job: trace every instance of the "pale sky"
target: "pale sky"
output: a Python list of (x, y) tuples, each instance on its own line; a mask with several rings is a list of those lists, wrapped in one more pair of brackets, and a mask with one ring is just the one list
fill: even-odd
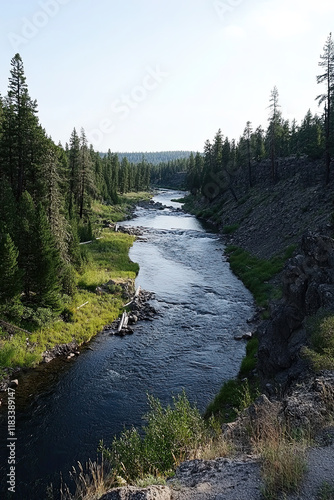
[(6, 95), (11, 59), (18, 51), (22, 56), (30, 94), (38, 103), (41, 124), (56, 143), (68, 141), (73, 128), (84, 128), (96, 151), (134, 151), (189, 150), (202, 151), (205, 140), (212, 139), (219, 128), (231, 139), (242, 135), (246, 122), (251, 120), (254, 130), (259, 124), (266, 128), (270, 93), (276, 84), (279, 92), (279, 100), (284, 118), (301, 120), (309, 109), (320, 114), (315, 98), (324, 89), (315, 82), (320, 70), (318, 63), (327, 37), (334, 28), (334, 0), (39, 0), (2, 1), (0, 23), (1, 30), (0, 57), (1, 62), (0, 93)]

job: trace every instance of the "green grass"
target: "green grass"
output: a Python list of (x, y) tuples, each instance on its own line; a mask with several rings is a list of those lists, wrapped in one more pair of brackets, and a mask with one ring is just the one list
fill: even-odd
[(275, 256), (268, 260), (261, 259), (238, 247), (232, 245), (225, 248), (225, 252), (228, 257), (232, 271), (242, 280), (245, 285), (252, 293), (257, 304), (262, 307), (266, 307), (270, 298), (278, 292), (267, 282), (282, 270), (286, 261), (292, 254), (295, 248), (294, 245), (288, 248), (283, 255)]
[(208, 406), (204, 414), (204, 418), (207, 420), (213, 417), (221, 423), (232, 422), (239, 414), (242, 411), (250, 405), (258, 395), (258, 386), (256, 381), (250, 383), (248, 380), (233, 379), (224, 383), (219, 392)]
[(322, 311), (316, 316), (312, 318), (308, 321), (307, 328), (310, 335), (311, 346), (303, 349), (303, 355), (310, 361), (312, 366), (315, 371), (328, 370), (334, 370), (334, 316), (333, 312)]
[(257, 338), (253, 337), (247, 344), (246, 349), (246, 355), (243, 359), (241, 365), (239, 373), (239, 376), (244, 377), (248, 376), (256, 367), (257, 363), (257, 355), (259, 342)]
[(152, 198), (152, 194), (147, 192), (131, 192), (118, 197), (119, 199), (119, 203), (114, 205), (106, 205), (94, 200), (92, 204), (92, 210), (95, 217), (95, 224), (100, 225), (102, 220), (108, 220), (114, 223), (124, 220), (131, 212), (131, 210), (136, 203), (143, 200), (149, 200)]
[[(77, 277), (78, 289), (72, 298), (68, 297), (64, 309), (67, 318), (57, 317), (48, 315), (47, 320), (36, 323), (30, 334), (19, 332), (12, 337), (2, 333), (0, 337), (0, 368), (9, 367), (14, 369), (18, 367), (32, 367), (40, 362), (42, 353), (58, 344), (70, 343), (74, 338), (79, 344), (88, 341), (108, 324), (114, 321), (123, 310), (124, 299), (120, 289), (115, 288), (114, 293), (99, 295), (95, 293), (96, 287), (111, 280), (118, 282), (128, 279), (134, 280), (139, 270), (138, 264), (131, 262), (127, 253), (135, 238), (129, 235), (105, 230), (102, 234), (103, 238), (85, 246), (86, 261)], [(31, 325), (28, 321), (20, 325), (27, 329)], [(46, 317), (42, 310), (40, 314)], [(87, 302), (83, 308), (79, 307)]]
[(86, 246), (87, 260), (88, 261), (78, 279), (78, 287), (93, 291), (100, 285), (107, 282), (111, 279), (130, 278), (135, 278), (139, 271), (139, 267), (137, 263), (133, 263), (129, 258), (128, 253), (129, 249), (133, 243), (135, 238), (127, 234), (104, 231), (102, 234), (102, 239), (95, 241), (91, 244)]

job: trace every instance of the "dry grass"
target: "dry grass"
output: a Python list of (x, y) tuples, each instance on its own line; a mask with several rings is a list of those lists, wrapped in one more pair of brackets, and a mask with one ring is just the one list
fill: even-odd
[(204, 447), (198, 452), (198, 456), (196, 457), (204, 460), (213, 460), (219, 457), (232, 457), (235, 453), (235, 448), (233, 442), (225, 438), (223, 434), (220, 435), (207, 441)]
[[(96, 462), (89, 461), (84, 468), (80, 461), (77, 468), (73, 467), (72, 471), (70, 474), (71, 478), (74, 483), (75, 493), (72, 494), (69, 488), (66, 484), (62, 484), (60, 492), (61, 500), (98, 500), (107, 491), (113, 487), (117, 486), (117, 477), (113, 475), (108, 465), (102, 460), (101, 465)], [(119, 486), (123, 486), (125, 484), (119, 484)]]
[(280, 421), (278, 415), (270, 407), (259, 412), (257, 419), (253, 420), (250, 428), (251, 436), (251, 440), (255, 453), (259, 455), (262, 463), (263, 493), (264, 498), (272, 500), (277, 498), (281, 494), (285, 494), (297, 490), (303, 480), (306, 469), (306, 451), (309, 440), (301, 430), (295, 429), (289, 429), (284, 422)]

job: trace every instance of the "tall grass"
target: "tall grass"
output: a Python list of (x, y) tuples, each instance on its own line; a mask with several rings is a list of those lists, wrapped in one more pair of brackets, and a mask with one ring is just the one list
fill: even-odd
[(306, 439), (296, 439), (291, 431), (278, 420), (276, 415), (267, 414), (260, 422), (256, 422), (257, 429), (253, 429), (253, 443), (254, 451), (260, 455), (262, 464), (261, 468), (262, 472), (263, 484), (262, 491), (264, 498), (271, 500), (275, 500), (291, 492), (297, 491), (304, 477), (306, 470), (306, 449), (308, 442)]

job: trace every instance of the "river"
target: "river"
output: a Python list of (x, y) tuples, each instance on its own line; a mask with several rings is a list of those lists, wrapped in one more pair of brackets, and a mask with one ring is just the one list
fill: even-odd
[[(153, 394), (165, 404), (184, 388), (189, 398), (202, 412), (225, 380), (235, 377), (245, 352), (245, 343), (235, 341), (234, 336), (248, 329), (246, 321), (253, 313), (253, 301), (251, 295), (231, 272), (224, 256), (224, 245), (220, 236), (209, 231), (193, 216), (172, 209), (138, 208), (134, 219), (123, 224), (144, 227), (143, 237), (136, 241), (130, 251), (130, 258), (141, 266), (136, 283), (155, 294), (152, 304), (159, 313), (152, 322), (144, 321), (135, 325), (135, 334), (123, 338), (112, 336), (107, 331), (97, 336), (75, 361), (56, 360), (19, 376), (19, 385), (16, 391), (16, 495), (7, 498), (34, 500), (46, 498), (46, 486), (51, 483), (58, 485), (60, 471), (66, 477), (67, 473), (78, 460), (84, 463), (90, 458), (95, 459), (99, 439), (109, 444), (113, 435), (132, 425), (142, 425), (142, 416), (147, 410), (147, 393)], [(8, 472), (6, 438), (6, 413), (1, 411), (1, 471), (2, 481), (1, 498), (6, 498), (6, 476)], [(181, 207), (170, 199), (181, 197), (183, 193), (161, 190), (154, 199), (170, 207)]]

